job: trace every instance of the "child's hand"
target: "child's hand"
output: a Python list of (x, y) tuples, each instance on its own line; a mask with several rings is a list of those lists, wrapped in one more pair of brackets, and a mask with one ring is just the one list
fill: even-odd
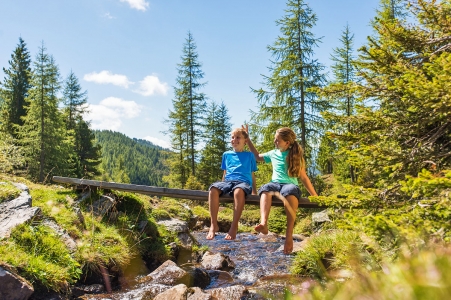
[(248, 126), (249, 128), (248, 124), (244, 124), (246, 125), (242, 125), (242, 129), (248, 134), (249, 134), (249, 131)]

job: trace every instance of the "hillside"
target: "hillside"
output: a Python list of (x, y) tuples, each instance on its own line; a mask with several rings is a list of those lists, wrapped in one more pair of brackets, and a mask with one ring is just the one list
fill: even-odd
[(130, 183), (135, 184), (157, 186), (165, 186), (162, 180), (163, 176), (168, 175), (169, 171), (164, 161), (168, 158), (169, 151), (144, 140), (138, 139), (132, 139), (121, 133), (107, 130), (94, 131), (97, 144), (101, 146), (103, 172), (106, 179), (111, 179), (116, 177), (118, 173), (123, 172), (128, 176)]

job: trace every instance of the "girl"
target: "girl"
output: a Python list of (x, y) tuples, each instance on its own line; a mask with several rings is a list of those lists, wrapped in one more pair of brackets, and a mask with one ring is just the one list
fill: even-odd
[[(292, 236), (296, 216), (296, 212), (301, 194), (298, 184), (298, 178), (300, 179), (307, 190), (313, 196), (318, 196), (306, 173), (305, 168), (305, 161), (303, 155), (303, 149), (296, 140), (296, 135), (289, 127), (284, 127), (277, 130), (274, 137), (274, 142), (276, 149), (260, 154), (254, 146), (249, 137), (247, 144), (257, 161), (271, 162), (273, 167), (272, 180), (260, 188), (258, 192), (260, 196), (260, 203), (261, 223), (254, 228), (256, 231), (264, 234), (268, 234), (268, 225), (267, 223), (271, 207), (272, 197), (274, 194), (284, 202), (287, 219), (286, 237), (284, 247), (284, 253), (289, 255), (293, 250), (293, 240)], [(248, 132), (248, 125), (241, 127)]]

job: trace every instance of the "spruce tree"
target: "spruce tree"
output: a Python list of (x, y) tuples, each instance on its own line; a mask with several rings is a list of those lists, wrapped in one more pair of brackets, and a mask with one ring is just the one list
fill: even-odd
[(314, 58), (314, 48), (318, 46), (321, 38), (316, 38), (311, 30), (316, 25), (317, 17), (303, 0), (287, 0), (286, 15), (276, 22), (280, 29), (281, 34), (276, 40), (272, 46), (267, 46), (273, 57), (271, 68), (269, 66), (270, 76), (264, 76), (264, 84), (267, 88), (252, 89), (257, 96), (260, 107), (259, 111), (253, 113), (252, 118), (257, 124), (253, 129), (264, 136), (266, 147), (272, 147), (272, 142), (275, 130), (280, 127), (285, 126), (291, 127), (298, 135), (300, 143), (308, 156), (321, 133), (322, 120), (319, 113), (327, 109), (328, 104), (317, 97), (316, 93), (309, 89), (320, 86), (324, 83), (325, 79), (323, 72), (324, 67)]
[(70, 130), (75, 128), (75, 123), (79, 116), (86, 110), (87, 96), (87, 91), (83, 91), (75, 74), (71, 71), (64, 83), (63, 96), (63, 102), (65, 106), (65, 110), (66, 118), (67, 129)]
[(220, 181), (222, 179), (223, 171), (221, 168), (222, 154), (226, 151), (231, 149), (230, 143), (231, 123), (227, 108), (223, 102), (219, 105), (213, 101), (208, 107), (206, 112), (205, 129), (204, 137), (205, 145), (201, 153), (201, 158), (198, 169), (198, 178), (203, 185), (207, 187), (212, 183), (216, 181)]
[(65, 137), (67, 137), (62, 114), (59, 109), (60, 99), (58, 95), (60, 88), (60, 79), (58, 67), (51, 55), (47, 54), (46, 49), (43, 44), (39, 50), (34, 63), (32, 82), (32, 86), (26, 99), (27, 103), (27, 113), (23, 119), (24, 123), (19, 132), (20, 139), (24, 147), (25, 155), (29, 172), (32, 178), (36, 179), (40, 182), (44, 182), (47, 177), (51, 173), (66, 175), (68, 171), (67, 166), (67, 160), (71, 152), (71, 146)]
[(331, 137), (337, 135), (344, 135), (351, 132), (351, 123), (342, 121), (353, 115), (355, 110), (355, 99), (354, 92), (355, 86), (358, 82), (354, 62), (353, 35), (350, 31), (349, 26), (346, 26), (340, 38), (341, 46), (334, 49), (331, 58), (333, 63), (331, 67), (333, 77), (326, 87), (319, 90), (319, 95), (325, 98), (332, 106), (331, 110), (324, 113), (328, 128), (329, 133), (322, 137), (321, 144), (317, 160), (320, 168), (329, 172), (335, 169), (334, 174), (345, 179), (349, 178), (351, 182), (356, 182), (356, 171), (354, 166), (347, 161), (346, 151), (342, 152), (336, 151), (330, 152), (328, 151), (341, 149)]
[(9, 60), (9, 68), (3, 68), (5, 75), (4, 81), (1, 85), (0, 98), (3, 99), (1, 107), (0, 124), (3, 131), (7, 132), (14, 137), (17, 137), (17, 126), (23, 126), (23, 121), (22, 117), (26, 115), (26, 98), (30, 89), (31, 73), (31, 61), (29, 52), (23, 39), (19, 37), (19, 43), (11, 56), (11, 60)]
[[(352, 122), (353, 134), (339, 137), (344, 143), (359, 145), (350, 151), (349, 155), (355, 157), (354, 163), (361, 169), (359, 180), (362, 184), (380, 186), (395, 186), (408, 175), (415, 176), (424, 168), (440, 169), (451, 166), (451, 124), (449, 120), (451, 103), (449, 95), (451, 90), (450, 81), (451, 57), (449, 33), (451, 29), (449, 21), (451, 6), (449, 2), (433, 2), (418, 0), (417, 4), (411, 6), (411, 15), (405, 18), (395, 19), (378, 16), (373, 24), (376, 34), (368, 39), (368, 44), (361, 48), (357, 65), (363, 80), (356, 88), (356, 95), (362, 101), (370, 101), (372, 107), (358, 106), (355, 116), (351, 116), (346, 122)], [(412, 26), (412, 19), (416, 25)]]
[(198, 60), (197, 48), (191, 33), (189, 32), (183, 48), (182, 62), (178, 64), (178, 71), (177, 84), (174, 88), (173, 110), (169, 112), (168, 120), (166, 121), (169, 125), (168, 131), (171, 136), (171, 142), (174, 154), (170, 161), (171, 175), (173, 179), (165, 178), (173, 184), (184, 187), (189, 176), (196, 176), (196, 163), (198, 156), (197, 149), (203, 129), (203, 115), (206, 106), (205, 95), (198, 90), (206, 84), (199, 81), (203, 79), (204, 74), (201, 68), (201, 64)]

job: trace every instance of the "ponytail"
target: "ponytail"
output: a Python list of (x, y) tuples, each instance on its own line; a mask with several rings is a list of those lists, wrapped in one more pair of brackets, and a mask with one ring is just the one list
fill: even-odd
[(291, 177), (299, 177), (301, 173), (301, 170), (305, 168), (304, 152), (301, 146), (296, 140), (296, 135), (293, 130), (287, 127), (283, 127), (276, 131), (279, 135), (281, 139), (285, 141), (290, 143), (289, 152), (287, 156), (288, 175)]

